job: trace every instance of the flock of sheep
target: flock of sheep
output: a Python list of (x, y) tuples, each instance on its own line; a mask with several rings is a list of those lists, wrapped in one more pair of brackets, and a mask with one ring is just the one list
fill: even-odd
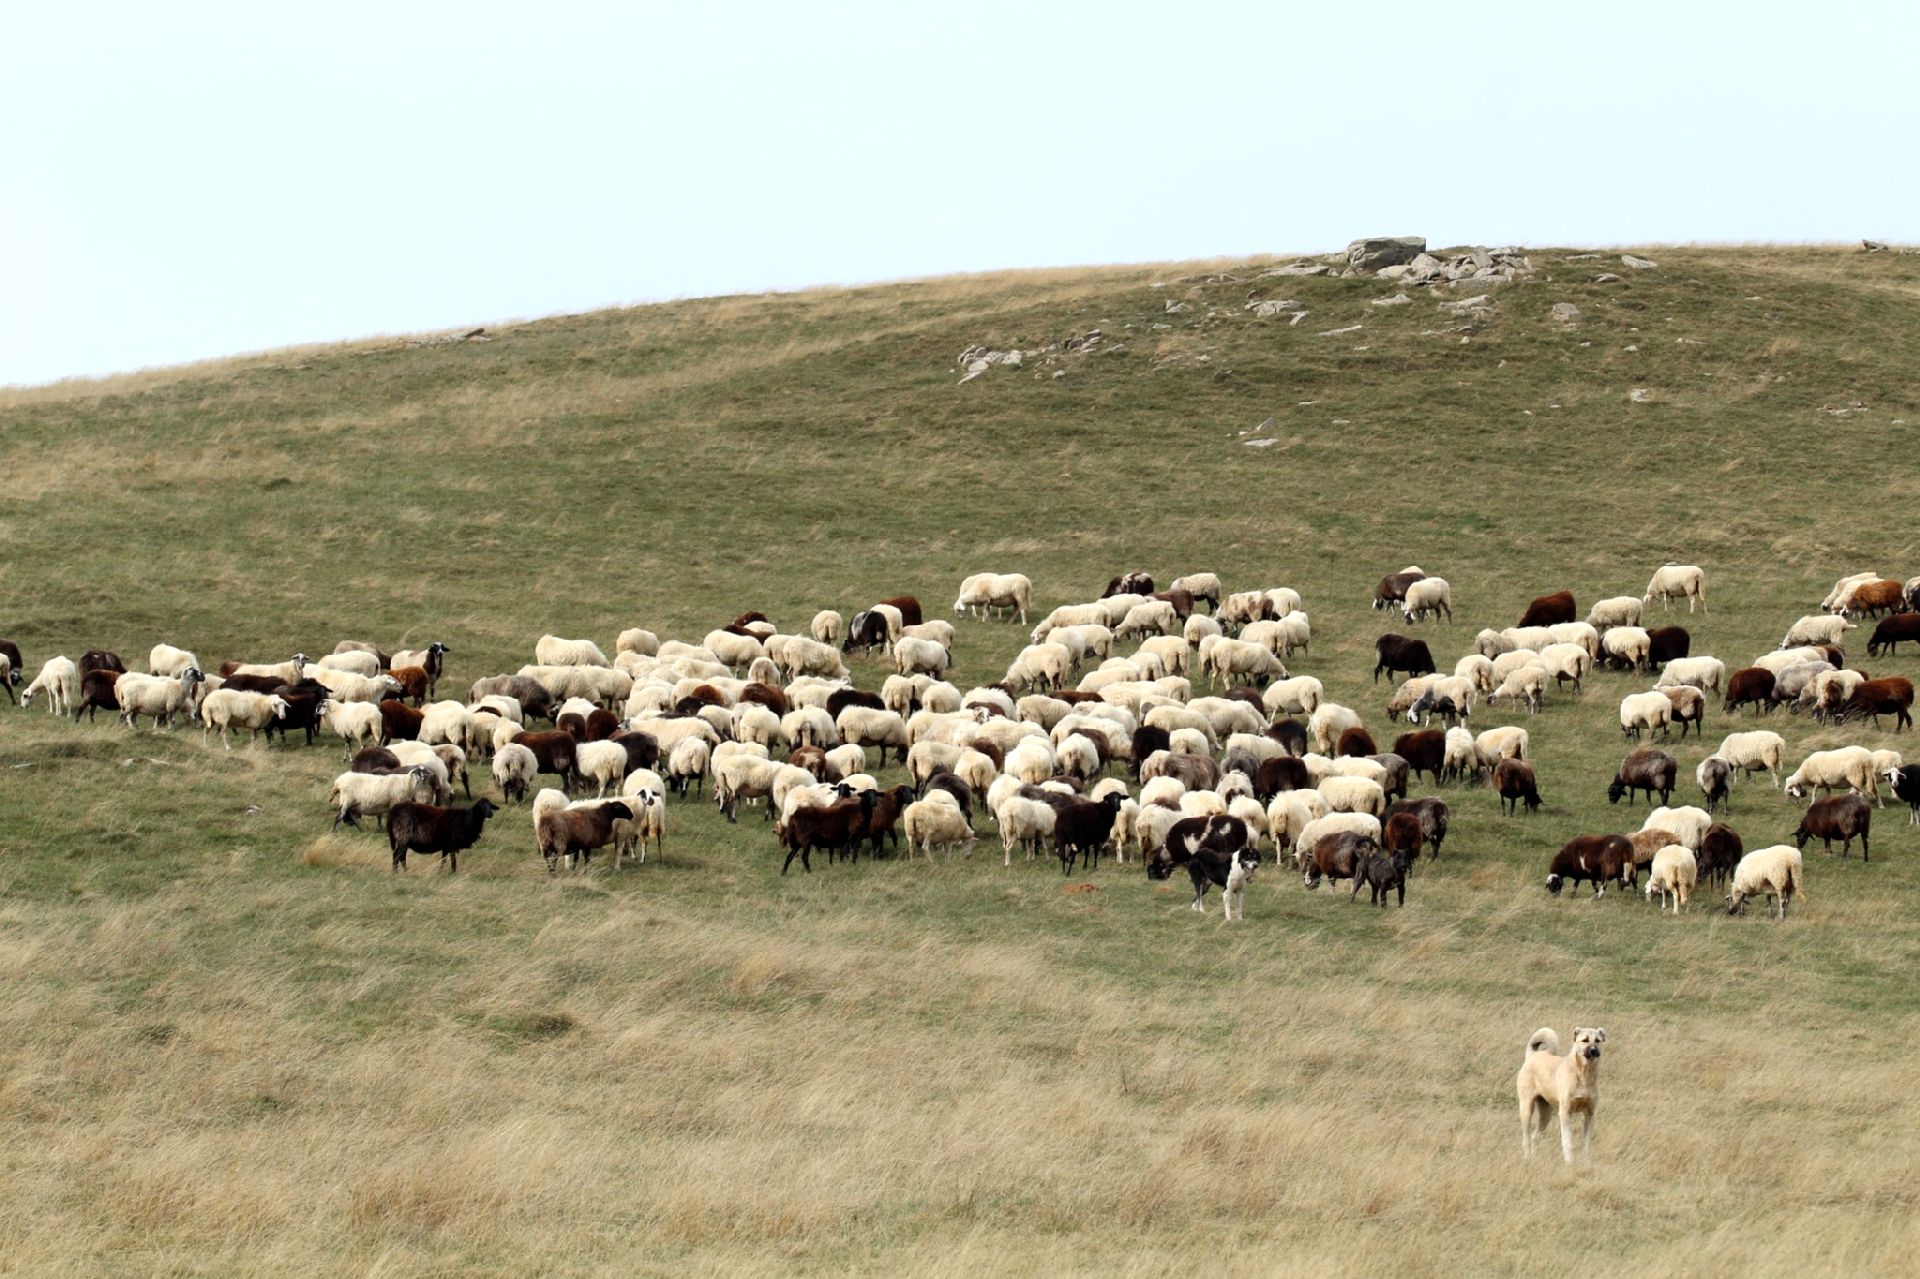
[[(463, 700), (438, 698), (447, 646), (386, 654), (367, 641), (344, 641), (328, 656), (204, 669), (192, 652), (160, 643), (138, 673), (104, 650), (47, 659), (20, 699), (75, 718), (106, 708), (125, 723), (199, 721), (205, 734), (333, 734), (350, 762), (328, 790), (335, 826), (373, 817), (385, 826), (397, 869), (411, 852), (439, 853), (452, 869), (498, 810), (492, 798), (456, 808), (455, 784), (472, 797), (468, 763), (486, 760), (502, 805), (531, 799), (536, 850), (555, 872), (610, 847), (615, 862), (662, 846), (668, 797), (706, 790), (727, 821), (758, 803), (789, 866), (905, 845), (909, 854), (973, 849), (983, 820), (998, 834), (1005, 863), (1049, 849), (1065, 871), (1135, 854), (1155, 878), (1188, 869), (1197, 911), (1217, 884), (1233, 919), (1264, 852), (1290, 853), (1309, 887), (1336, 879), (1401, 899), (1419, 853), (1438, 857), (1451, 817), (1444, 799), (1409, 796), (1410, 780), (1487, 782), (1512, 811), (1541, 804), (1526, 727), (1467, 728), (1478, 703), (1544, 712), (1552, 695), (1603, 666), (1658, 675), (1651, 688), (1622, 698), (1618, 723), (1634, 744), (1608, 794), (1661, 798), (1639, 833), (1578, 837), (1555, 855), (1547, 886), (1637, 884), (1682, 910), (1701, 878), (1727, 879), (1730, 910), (1765, 894), (1784, 912), (1805, 878), (1796, 846), (1748, 851), (1712, 811), (1726, 806), (1734, 776), (1764, 772), (1796, 800), (1816, 790), (1845, 792), (1811, 804), (1796, 840), (1862, 840), (1883, 782), (1920, 815), (1920, 775), (1910, 784), (1899, 753), (1852, 746), (1810, 754), (1782, 781), (1786, 741), (1768, 730), (1731, 733), (1694, 774), (1706, 807), (1669, 806), (1678, 763), (1644, 739), (1702, 725), (1708, 692), (1732, 709), (1784, 705), (1833, 721), (1887, 715), (1910, 725), (1911, 683), (1848, 670), (1839, 644), (1861, 617), (1878, 618), (1870, 653), (1920, 638), (1920, 584), (1854, 574), (1787, 631), (1780, 648), (1731, 673), (1718, 658), (1693, 655), (1684, 628), (1643, 626), (1646, 605), (1706, 607), (1706, 575), (1696, 566), (1664, 565), (1642, 595), (1601, 600), (1579, 621), (1569, 592), (1539, 597), (1514, 628), (1482, 631), (1446, 674), (1423, 641), (1397, 632), (1379, 637), (1374, 677), (1404, 675), (1383, 710), (1408, 728), (1382, 751), (1355, 710), (1329, 700), (1319, 678), (1289, 673), (1287, 661), (1309, 653), (1314, 633), (1299, 592), (1283, 587), (1227, 593), (1211, 572), (1178, 577), (1162, 591), (1141, 571), (1116, 576), (1099, 598), (1049, 611), (999, 680), (964, 688), (949, 679), (958, 630), (903, 595), (846, 617), (823, 610), (797, 635), (752, 612), (693, 641), (626, 629), (609, 657), (594, 641), (543, 636), (519, 671), (473, 680)], [(1453, 620), (1451, 586), (1413, 565), (1380, 581), (1373, 602), (1408, 624)], [(1027, 625), (1034, 589), (1025, 575), (977, 573), (963, 581), (954, 616)], [(888, 671), (876, 689), (855, 688), (849, 659), (873, 653)], [(18, 647), (0, 640), (0, 684), (12, 697), (23, 667)], [(884, 787), (876, 776), (892, 757), (906, 780)]]

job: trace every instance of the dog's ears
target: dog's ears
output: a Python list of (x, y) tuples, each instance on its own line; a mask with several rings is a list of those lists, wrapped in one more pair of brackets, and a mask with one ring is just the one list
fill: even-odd
[(1595, 1028), (1595, 1032), (1596, 1040), (1603, 1043), (1607, 1037), (1606, 1031), (1602, 1028)]

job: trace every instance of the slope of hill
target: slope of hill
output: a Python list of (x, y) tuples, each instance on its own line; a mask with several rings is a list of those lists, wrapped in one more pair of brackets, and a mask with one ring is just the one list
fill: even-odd
[[(10, 1186), (0, 1236), (18, 1267), (107, 1273), (635, 1271), (699, 1264), (734, 1272), (1142, 1271), (1199, 1263), (1264, 1273), (1896, 1271), (1916, 1249), (1914, 1156), (1903, 1111), (1918, 1015), (1902, 975), (1920, 955), (1914, 837), (1898, 807), (1880, 813), (1871, 865), (1808, 853), (1808, 897), (1788, 924), (1724, 917), (1709, 890), (1678, 920), (1633, 901), (1549, 899), (1539, 885), (1551, 852), (1574, 833), (1638, 827), (1604, 792), (1623, 748), (1614, 707), (1647, 678), (1602, 673), (1537, 716), (1475, 712), (1531, 729), (1546, 810), (1502, 819), (1485, 790), (1440, 789), (1457, 814), (1444, 859), (1417, 872), (1404, 910), (1372, 911), (1269, 864), (1232, 930), (1186, 910), (1186, 889), (1105, 865), (1072, 894), (1048, 865), (971, 861), (862, 860), (783, 878), (757, 811), (730, 827), (698, 800), (674, 803), (663, 860), (549, 880), (520, 809), (505, 813), (453, 880), (424, 865), (395, 878), (377, 834), (324, 834), (338, 744), (268, 751), (0, 709), (0, 1125)], [(753, 607), (786, 626), (907, 591), (944, 616), (960, 577), (982, 568), (1030, 574), (1040, 609), (1093, 596), (1119, 570), (1217, 571), (1231, 588), (1291, 584), (1305, 596), (1315, 641), (1296, 662), (1390, 741), (1372, 668), (1374, 581), (1413, 562), (1453, 582), (1456, 623), (1419, 628), (1446, 663), (1545, 590), (1636, 595), (1665, 558), (1704, 564), (1713, 584), (1693, 649), (1744, 666), (1846, 572), (1920, 573), (1906, 524), (1920, 472), (1906, 464), (1920, 374), (1920, 259), (1819, 249), (1658, 248), (1648, 271), (1566, 250), (1531, 251), (1536, 273), (1460, 310), (1461, 293), (1357, 280), (1268, 274), (1279, 260), (1028, 273), (682, 303), (517, 324), (472, 341), (355, 343), (0, 396), (3, 634), (28, 660), (107, 646), (140, 669), (153, 642), (264, 661), (354, 638), (451, 645), (449, 688), (526, 662), (540, 633), (611, 638), (629, 624), (691, 639)], [(1521, 1164), (1511, 1084), (1528, 1031), (1604, 1024), (1610, 1041), (1593, 1165)], [(961, 681), (997, 678), (1026, 628), (963, 621), (955, 657)], [(1738, 789), (1730, 819), (1752, 848), (1790, 836), (1796, 812), (1763, 782)], [(1845, 741), (1912, 750), (1912, 737), (1773, 715), (1791, 756)], [(958, 355), (973, 345), (1024, 354), (962, 385)], [(1915, 675), (1920, 655), (1867, 659), (1856, 631), (1848, 655), (1875, 673)], [(1740, 726), (1714, 699), (1705, 741)], [(1676, 741), (1684, 780), (1707, 750)]]

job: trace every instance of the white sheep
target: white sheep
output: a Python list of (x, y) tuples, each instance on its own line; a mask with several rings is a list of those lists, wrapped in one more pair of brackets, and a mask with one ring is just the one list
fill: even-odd
[(776, 636), (765, 644), (766, 651), (790, 678), (805, 675), (813, 675), (833, 679), (846, 679), (848, 672), (838, 648), (801, 636)]
[(1297, 847), (1297, 837), (1311, 821), (1326, 815), (1329, 811), (1325, 800), (1317, 790), (1296, 790), (1277, 794), (1267, 807), (1267, 825), (1277, 853), (1289, 848)]
[(1176, 635), (1165, 635), (1146, 638), (1139, 647), (1138, 655), (1150, 655), (1158, 659), (1164, 671), (1170, 674), (1182, 674), (1186, 672), (1193, 650), (1183, 637)]
[(1342, 733), (1349, 729), (1363, 727), (1359, 714), (1347, 707), (1333, 702), (1321, 702), (1309, 716), (1307, 728), (1309, 740), (1314, 750), (1324, 754), (1331, 753)]
[(1168, 587), (1169, 592), (1186, 590), (1197, 604), (1201, 600), (1207, 601), (1210, 607), (1217, 608), (1223, 594), (1221, 579), (1213, 572), (1202, 572), (1176, 577)]
[(1017, 701), (1016, 717), (1024, 721), (1034, 723), (1050, 732), (1063, 719), (1074, 712), (1074, 706), (1069, 702), (1042, 694), (1031, 694), (1022, 697)]
[(1764, 770), (1768, 773), (1774, 788), (1779, 788), (1785, 748), (1784, 739), (1778, 734), (1765, 729), (1733, 733), (1726, 736), (1714, 754), (1734, 769), (1745, 775)]
[(1819, 614), (1800, 617), (1788, 630), (1778, 647), (1783, 650), (1796, 647), (1838, 645), (1843, 643), (1844, 631), (1857, 628), (1857, 624), (1840, 615)]
[[(325, 726), (341, 738), (345, 746), (345, 754), (349, 759), (357, 750), (379, 743), (384, 729), (381, 713), (376, 705), (363, 702), (346, 702), (329, 698), (322, 719)], [(201, 715), (204, 723), (206, 714), (204, 701)]]
[(1042, 738), (1031, 738), (1021, 742), (1003, 756), (1002, 772), (1028, 784), (1037, 784), (1054, 775), (1057, 770), (1055, 753), (1050, 743)]
[(1377, 818), (1383, 816), (1387, 803), (1383, 790), (1379, 782), (1363, 777), (1341, 776), (1326, 777), (1316, 788), (1325, 799), (1333, 812), (1361, 812), (1370, 814)]
[(1171, 704), (1153, 707), (1142, 719), (1146, 726), (1165, 730), (1169, 732), (1180, 728), (1196, 729), (1205, 735), (1209, 743), (1209, 753), (1217, 745), (1218, 737), (1208, 716), (1201, 712), (1184, 706)]
[(883, 765), (888, 749), (893, 749), (901, 761), (905, 761), (909, 747), (907, 728), (904, 719), (895, 712), (858, 706), (844, 707), (834, 724), (840, 741), (865, 747), (878, 747)]
[(603, 797), (611, 790), (616, 792), (626, 775), (629, 759), (625, 746), (620, 742), (602, 740), (579, 743), (575, 749), (576, 770), (584, 782), (595, 786), (595, 797)]
[(1538, 652), (1527, 647), (1508, 651), (1491, 660), (1491, 676), (1496, 685), (1503, 682), (1514, 672), (1530, 666), (1540, 667), (1544, 671)]
[(1655, 852), (1645, 892), (1648, 901), (1652, 901), (1657, 892), (1661, 899), (1661, 910), (1665, 911), (1670, 901), (1676, 915), (1686, 908), (1698, 879), (1698, 863), (1694, 852), (1679, 844), (1669, 844)]
[(308, 676), (328, 689), (330, 702), (364, 702), (376, 705), (383, 700), (402, 697), (404, 690), (397, 680), (384, 672), (369, 676), (354, 672), (329, 668), (315, 667)]
[(576, 696), (597, 700), (598, 683), (593, 677), (594, 667), (583, 665), (527, 665), (517, 670), (516, 675), (535, 680), (557, 702)]
[(815, 641), (831, 645), (838, 645), (845, 636), (845, 620), (837, 610), (821, 610), (815, 614), (810, 623), (810, 635)]
[(892, 655), (896, 672), (903, 675), (922, 673), (937, 677), (945, 673), (951, 661), (948, 649), (938, 641), (904, 636), (894, 643)]
[(1006, 673), (1004, 682), (1015, 689), (1038, 688), (1056, 690), (1062, 688), (1074, 663), (1072, 653), (1062, 643), (1043, 641), (1026, 647), (1018, 654)]
[(1530, 664), (1512, 671), (1487, 699), (1489, 703), (1506, 702), (1525, 707), (1530, 713), (1539, 713), (1542, 708), (1547, 676), (1545, 668), (1536, 664)]
[(1266, 592), (1256, 590), (1231, 593), (1224, 598), (1215, 615), (1221, 625), (1243, 625), (1272, 615)]
[(1839, 579), (1821, 603), (1821, 611), (1834, 612), (1839, 611), (1849, 603), (1854, 589), (1868, 582), (1881, 579), (1877, 572), (1866, 572), (1845, 576)]
[(1203, 817), (1225, 816), (1227, 812), (1227, 803), (1220, 795), (1213, 791), (1189, 791), (1180, 796), (1179, 809), (1184, 816), (1193, 817)]
[(1320, 705), (1324, 697), (1324, 687), (1318, 678), (1309, 675), (1277, 680), (1269, 684), (1262, 697), (1263, 704), (1270, 715), (1312, 714)]
[(256, 741), (261, 731), (273, 720), (284, 719), (288, 708), (286, 701), (279, 696), (221, 688), (209, 694), (201, 705), (203, 739), (218, 729), (225, 749), (232, 750), (228, 736), (231, 728), (247, 728), (250, 734), (249, 743)]
[(1201, 667), (1206, 672), (1208, 687), (1214, 687), (1219, 680), (1231, 687), (1243, 678), (1261, 684), (1272, 678), (1287, 678), (1286, 667), (1264, 644), (1222, 636), (1204, 638), (1200, 650)]
[[(435, 746), (425, 745), (416, 741), (396, 740), (387, 746), (404, 767), (426, 767), (435, 780), (436, 798), (431, 802), (442, 805), (451, 803), (453, 797), (452, 782), (457, 776), (471, 793), (467, 782), (465, 754), (457, 747), (446, 744)], [(439, 752), (451, 752), (444, 756)]]
[(530, 748), (517, 742), (508, 742), (495, 751), (491, 766), (492, 779), (500, 789), (504, 802), (511, 803), (518, 799), (525, 799), (538, 771), (537, 759)]
[(1706, 833), (1713, 823), (1712, 816), (1696, 806), (1659, 806), (1651, 811), (1643, 823), (1642, 830), (1662, 830), (1671, 835), (1674, 841), (1697, 853), (1701, 847)]
[(1847, 668), (1817, 672), (1813, 677), (1806, 692), (1806, 699), (1823, 715), (1831, 714), (1847, 703), (1859, 685), (1865, 681), (1867, 675), (1857, 670)]
[(1056, 608), (1034, 628), (1030, 636), (1031, 642), (1038, 643), (1048, 638), (1050, 632), (1057, 627), (1064, 626), (1096, 625), (1109, 626), (1109, 615), (1106, 606), (1098, 602), (1085, 604), (1063, 605)]
[(1871, 750), (1861, 746), (1846, 746), (1809, 754), (1784, 783), (1785, 794), (1796, 801), (1807, 797), (1810, 790), (1832, 791), (1845, 787), (1870, 798), (1879, 799), (1879, 794)]
[(1455, 676), (1468, 680), (1477, 693), (1483, 696), (1491, 694), (1497, 685), (1493, 677), (1493, 661), (1477, 652), (1463, 655), (1457, 662), (1453, 672)]
[[(160, 643), (153, 646), (149, 654), (148, 670), (152, 674), (164, 676), (177, 676), (189, 668), (199, 668), (199, 661), (192, 652), (164, 643)], [(378, 664), (375, 658), (376, 670)]]
[(296, 653), (290, 661), (268, 664), (239, 664), (228, 674), (238, 676), (254, 676), (274, 679), (289, 685), (298, 684), (311, 665), (304, 653)]
[(71, 707), (78, 694), (79, 677), (76, 663), (62, 655), (47, 659), (34, 679), (23, 692), (21, 702), (22, 708), (30, 706), (35, 696), (43, 692), (48, 696), (48, 712), (62, 715), (70, 713)]
[(1706, 691), (1721, 691), (1726, 677), (1725, 664), (1718, 659), (1710, 656), (1675, 658), (1668, 662), (1655, 684), (1656, 688), (1689, 686)]
[(960, 845), (965, 856), (972, 856), (976, 837), (953, 796), (944, 790), (930, 792), (926, 797), (907, 806), (901, 817), (902, 829), (910, 857), (916, 846), (932, 861), (934, 844), (942, 845), (950, 855), (953, 845)]
[(1016, 794), (1006, 798), (994, 812), (1004, 852), (1003, 865), (1010, 866), (1012, 848), (1017, 844), (1025, 844), (1029, 851), (1029, 859), (1036, 855), (1042, 843), (1053, 836), (1057, 811), (1045, 802), (1022, 797)]
[(1530, 746), (1530, 735), (1526, 729), (1515, 726), (1503, 726), (1483, 731), (1474, 740), (1475, 759), (1479, 768), (1490, 771), (1503, 759), (1527, 760)]
[(1213, 746), (1206, 734), (1196, 728), (1178, 728), (1170, 731), (1167, 749), (1172, 754), (1180, 755), (1211, 756), (1213, 752)]
[(195, 692), (204, 677), (197, 667), (190, 666), (175, 676), (133, 673), (123, 673), (115, 683), (114, 694), (121, 709), (120, 719), (128, 728), (134, 727), (140, 714), (148, 714), (163, 728), (171, 727), (174, 716), (185, 710), (191, 718), (195, 716)]
[(675, 718), (652, 717), (626, 721), (629, 730), (643, 731), (654, 738), (660, 751), (666, 753), (683, 740), (694, 737), (706, 742), (710, 749), (718, 746), (721, 741), (720, 735), (710, 723), (696, 717)]
[(1153, 600), (1133, 605), (1113, 630), (1115, 640), (1137, 634), (1145, 636), (1166, 634), (1175, 629), (1178, 621), (1172, 602), (1163, 600)]
[(1621, 596), (1600, 600), (1591, 607), (1587, 624), (1601, 631), (1618, 626), (1640, 626), (1643, 620), (1642, 599), (1629, 596)]
[(1304, 868), (1316, 844), (1326, 835), (1349, 833), (1362, 836), (1378, 842), (1381, 836), (1381, 821), (1371, 814), (1362, 812), (1329, 812), (1306, 823), (1293, 840), (1292, 845), (1296, 867)]
[(630, 653), (641, 656), (657, 656), (660, 650), (661, 642), (655, 632), (642, 628), (635, 627), (622, 630), (616, 639), (616, 652), (621, 653)]
[(544, 666), (590, 666), (607, 667), (612, 665), (597, 644), (590, 640), (570, 640), (546, 633), (537, 641), (534, 652), (534, 664)]
[(1448, 623), (1452, 622), (1450, 586), (1444, 578), (1429, 576), (1412, 582), (1406, 589), (1402, 603), (1404, 619), (1411, 623), (1430, 615), (1437, 616), (1443, 613)]
[(732, 670), (741, 670), (751, 665), (754, 660), (767, 654), (762, 642), (753, 636), (722, 629), (717, 629), (707, 633), (703, 639), (703, 646), (713, 653), (720, 663)]
[(1474, 737), (1466, 728), (1452, 727), (1447, 729), (1443, 744), (1442, 778), (1447, 779), (1469, 780), (1476, 777), (1481, 769), (1480, 758)]
[(424, 709), (417, 740), (428, 745), (445, 742), (466, 748), (475, 740), (476, 732), (472, 714), (464, 704), (453, 699), (430, 703)]
[(1216, 617), (1195, 613), (1189, 615), (1182, 628), (1182, 636), (1190, 647), (1197, 648), (1203, 639), (1209, 636), (1217, 636), (1223, 634), (1221, 624)]
[(1591, 654), (1583, 644), (1571, 642), (1557, 642), (1544, 647), (1539, 654), (1542, 670), (1555, 681), (1556, 691), (1569, 679), (1573, 684), (1576, 695), (1581, 693), (1583, 677), (1591, 671), (1593, 659)]
[(1519, 646), (1501, 632), (1483, 628), (1476, 636), (1472, 652), (1493, 660), (1503, 654), (1511, 652)]
[(1637, 740), (1644, 733), (1658, 728), (1664, 735), (1670, 731), (1673, 709), (1673, 704), (1662, 692), (1630, 694), (1621, 700), (1619, 711), (1619, 722), (1624, 734)]
[[(346, 672), (369, 678), (380, 675), (383, 669), (379, 657), (374, 653), (362, 650), (344, 651), (323, 656), (314, 664), (316, 673), (320, 670)], [(162, 646), (156, 646), (155, 653), (159, 653)], [(170, 650), (176, 653), (181, 650)]]
[(1671, 599), (1684, 598), (1688, 601), (1690, 615), (1694, 610), (1696, 601), (1704, 611), (1706, 603), (1706, 578), (1702, 568), (1668, 562), (1655, 571), (1642, 598), (1645, 604), (1659, 598), (1665, 611)]
[(1778, 918), (1783, 921), (1789, 899), (1804, 896), (1804, 865), (1801, 851), (1793, 845), (1771, 846), (1746, 853), (1735, 867), (1726, 899), (1730, 913), (1743, 913), (1747, 899), (1765, 895), (1777, 902)]
[(1187, 703), (1187, 710), (1202, 715), (1208, 719), (1214, 740), (1223, 740), (1234, 733), (1260, 733), (1266, 728), (1266, 719), (1260, 712), (1246, 702), (1237, 698), (1204, 697), (1194, 699)]
[(1651, 640), (1647, 630), (1638, 626), (1621, 625), (1608, 629), (1602, 637), (1602, 652), (1615, 663), (1639, 671), (1645, 670), (1651, 662)]
[(1754, 659), (1753, 666), (1769, 671), (1777, 677), (1791, 667), (1814, 662), (1826, 662), (1828, 654), (1825, 648), (1810, 646), (1799, 646), (1791, 649), (1777, 650), (1762, 654)]
[(1551, 627), (1547, 626), (1508, 627), (1500, 633), (1514, 644), (1514, 648), (1538, 651), (1554, 641)]
[(953, 610), (956, 615), (971, 615), (976, 608), (981, 619), (990, 619), (994, 609), (1007, 609), (1010, 619), (1026, 625), (1032, 592), (1032, 582), (1023, 574), (976, 573), (964, 580)]
[(1547, 630), (1551, 644), (1576, 644), (1587, 653), (1590, 660), (1597, 660), (1602, 652), (1600, 631), (1588, 623), (1579, 621), (1550, 625)]
[(328, 803), (337, 811), (333, 825), (336, 829), (342, 820), (357, 827), (357, 817), (365, 815), (377, 816), (384, 828), (386, 814), (394, 804), (407, 801), (431, 804), (437, 797), (434, 775), (427, 767), (415, 765), (400, 773), (384, 774), (346, 772), (336, 776), (329, 793)]

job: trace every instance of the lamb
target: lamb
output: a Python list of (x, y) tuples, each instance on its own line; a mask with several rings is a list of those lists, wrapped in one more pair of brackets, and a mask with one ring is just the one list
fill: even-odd
[(1694, 853), (1681, 845), (1671, 843), (1655, 853), (1645, 891), (1648, 900), (1652, 901), (1657, 892), (1661, 899), (1661, 910), (1665, 911), (1670, 899), (1675, 915), (1684, 910), (1697, 883), (1698, 863)]
[(1778, 920), (1783, 921), (1789, 900), (1803, 895), (1804, 871), (1801, 850), (1787, 845), (1776, 845), (1746, 853), (1735, 867), (1726, 900), (1729, 914), (1743, 913), (1748, 899), (1764, 894), (1778, 903)]
[(148, 714), (163, 728), (170, 727), (174, 716), (185, 710), (191, 719), (196, 717), (195, 693), (204, 676), (196, 666), (189, 666), (174, 676), (132, 673), (124, 674), (115, 682), (115, 694), (121, 709), (121, 720), (129, 728), (134, 727), (140, 714)]
[(149, 655), (148, 671), (153, 675), (176, 677), (188, 669), (199, 669), (199, 661), (192, 652), (164, 643), (153, 645)]
[(1856, 624), (1839, 615), (1820, 614), (1800, 617), (1789, 629), (1777, 648), (1785, 650), (1793, 647), (1836, 645), (1843, 643), (1845, 631), (1857, 628)]
[(1592, 607), (1586, 623), (1600, 631), (1617, 626), (1640, 626), (1642, 622), (1642, 600), (1631, 596), (1621, 596), (1601, 600)]
[(1659, 729), (1663, 736), (1668, 734), (1673, 712), (1672, 702), (1662, 693), (1656, 691), (1629, 695), (1621, 700), (1619, 714), (1619, 722), (1624, 734), (1637, 740), (1643, 732)]
[(270, 721), (285, 718), (287, 702), (277, 695), (252, 693), (220, 687), (209, 694), (201, 704), (200, 714), (203, 725), (203, 740), (217, 728), (225, 748), (230, 751), (229, 731), (233, 728), (249, 729), (249, 744), (253, 742)]
[(1663, 806), (1650, 812), (1643, 824), (1642, 830), (1663, 830), (1673, 837), (1673, 841), (1695, 851), (1699, 850), (1706, 831), (1714, 824), (1710, 815), (1700, 808), (1689, 806)]
[(1780, 787), (1780, 771), (1783, 765), (1785, 742), (1779, 734), (1764, 729), (1729, 734), (1713, 754), (1731, 767), (1748, 776), (1762, 770), (1767, 772), (1774, 788)]
[(926, 797), (907, 806), (901, 815), (902, 829), (910, 857), (916, 846), (932, 861), (934, 844), (941, 844), (950, 856), (953, 845), (961, 845), (964, 856), (970, 857), (977, 839), (954, 797), (946, 791), (930, 791)]
[(532, 751), (525, 745), (510, 741), (495, 752), (491, 767), (493, 779), (500, 788), (504, 802), (509, 803), (525, 799), (537, 773), (537, 761)]
[(598, 646), (591, 640), (569, 640), (547, 633), (537, 641), (534, 652), (534, 664), (538, 666), (585, 666), (608, 667), (612, 665)]
[(1443, 614), (1450, 625), (1452, 620), (1450, 586), (1444, 578), (1430, 576), (1414, 581), (1406, 587), (1403, 605), (1403, 616), (1408, 623), (1417, 622), (1425, 616)]
[(1784, 782), (1786, 796), (1796, 801), (1806, 797), (1810, 789), (1830, 791), (1844, 787), (1871, 798), (1878, 799), (1877, 777), (1872, 765), (1872, 753), (1866, 748), (1858, 745), (1811, 753)]
[(1665, 611), (1672, 599), (1685, 598), (1688, 602), (1690, 615), (1694, 610), (1696, 601), (1704, 611), (1706, 600), (1706, 581), (1704, 572), (1697, 566), (1676, 564), (1669, 562), (1656, 570), (1643, 596), (1643, 603), (1649, 603), (1658, 597)]
[(78, 693), (79, 677), (77, 667), (72, 660), (62, 655), (47, 659), (36, 676), (23, 693), (20, 704), (23, 708), (30, 706), (35, 696), (43, 692), (48, 696), (48, 712), (63, 716), (69, 713)]
[(399, 773), (369, 774), (348, 771), (337, 776), (330, 789), (328, 804), (337, 811), (332, 830), (343, 821), (357, 828), (359, 816), (370, 815), (380, 818), (384, 827), (386, 814), (394, 805), (409, 801), (430, 805), (437, 796), (433, 774), (424, 766), (412, 766)]
[(1322, 754), (1330, 754), (1337, 742), (1339, 734), (1349, 729), (1363, 726), (1358, 714), (1349, 708), (1333, 702), (1321, 702), (1310, 715), (1308, 723), (1308, 734), (1314, 750)]
[(981, 619), (990, 619), (995, 608), (1008, 609), (1009, 621), (1016, 619), (1025, 626), (1031, 601), (1032, 583), (1024, 574), (1004, 574), (982, 573), (969, 576), (962, 584), (954, 606), (955, 615), (969, 615), (977, 608)]
[(1547, 672), (1543, 667), (1536, 665), (1526, 665), (1510, 673), (1488, 698), (1489, 705), (1495, 702), (1508, 702), (1525, 706), (1530, 713), (1538, 713), (1542, 709)]
[(812, 639), (818, 642), (837, 646), (845, 636), (845, 625), (843, 617), (839, 612), (831, 610), (820, 610), (811, 620), (809, 631)]

